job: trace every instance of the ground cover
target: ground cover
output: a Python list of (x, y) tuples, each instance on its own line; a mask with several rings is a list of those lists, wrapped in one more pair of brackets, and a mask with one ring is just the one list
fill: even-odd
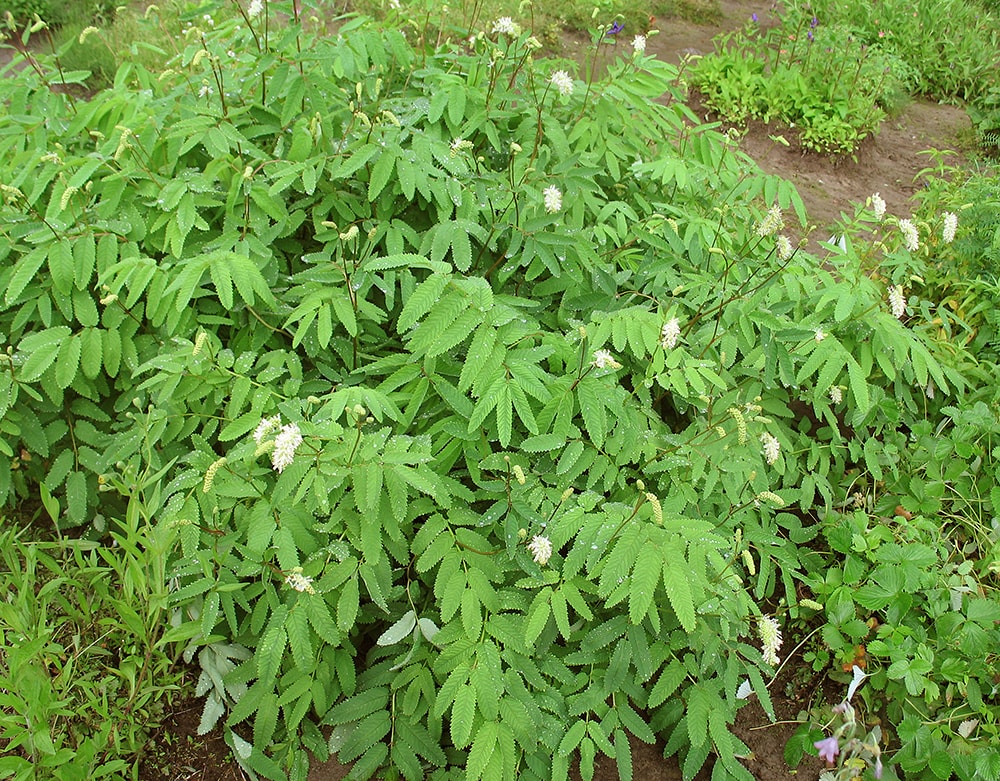
[[(478, 634), (481, 666), (492, 663), (492, 649), (502, 645), (507, 693), (497, 708), (531, 707), (516, 695), (518, 675), (548, 692), (537, 720), (543, 760), (531, 753), (532, 735), (514, 734), (524, 771), (546, 776), (552, 760), (610, 776), (677, 772), (661, 762), (662, 746), (647, 754), (648, 729), (631, 718), (650, 719), (679, 753), (689, 776), (712, 752), (718, 775), (741, 775), (735, 754), (760, 778), (774, 777), (789, 733), (765, 726), (772, 718), (806, 720), (792, 751), (809, 753), (843, 723), (828, 710), (842, 701), (857, 667), (861, 684), (854, 727), (864, 739), (852, 745), (846, 728), (837, 746), (872, 773), (886, 750), (886, 773), (989, 777), (991, 695), (969, 683), (989, 679), (992, 662), (987, 651), (994, 626), (991, 571), (995, 532), (989, 526), (993, 462), (986, 446), (996, 426), (988, 370), (976, 365), (961, 348), (989, 362), (993, 326), (982, 281), (989, 238), (963, 210), (963, 230), (952, 244), (943, 211), (966, 202), (961, 186), (930, 176), (914, 214), (874, 201), (845, 213), (841, 229), (851, 242), (823, 249), (836, 274), (802, 253), (784, 258), (774, 198), (792, 214), (796, 199), (773, 178), (747, 183), (748, 163), (709, 130), (692, 133), (699, 116), (651, 110), (638, 140), (617, 141), (613, 128), (634, 128), (635, 116), (614, 108), (665, 89), (676, 110), (683, 94), (676, 74), (639, 58), (628, 37), (617, 65), (600, 49), (612, 78), (583, 91), (583, 84), (561, 70), (535, 72), (518, 57), (505, 64), (511, 89), (528, 89), (534, 80), (552, 102), (520, 122), (515, 110), (498, 97), (503, 123), (474, 135), (478, 114), (431, 98), (437, 89), (456, 101), (456, 85), (425, 62), (435, 155), (424, 163), (444, 181), (422, 180), (398, 154), (379, 166), (379, 151), (362, 145), (413, 125), (406, 99), (381, 97), (392, 70), (363, 42), (360, 52), (383, 71), (380, 79), (360, 77), (358, 44), (329, 52), (359, 85), (354, 94), (323, 93), (344, 76), (310, 70), (311, 89), (297, 95), (295, 38), (283, 42), (285, 70), (268, 71), (270, 88), (292, 90), (251, 120), (240, 118), (250, 99), (222, 88), (231, 37), (196, 28), (184, 55), (188, 69), (206, 63), (200, 82), (183, 73), (172, 85), (181, 105), (195, 109), (178, 125), (173, 148), (144, 126), (120, 101), (107, 118), (88, 126), (105, 161), (138, 160), (124, 175), (138, 187), (133, 208), (164, 212), (147, 221), (140, 213), (123, 211), (127, 224), (109, 221), (120, 203), (112, 180), (94, 178), (97, 194), (79, 193), (100, 166), (74, 178), (44, 177), (27, 195), (15, 176), (5, 191), (14, 228), (6, 251), (19, 259), (6, 279), (8, 306), (23, 337), (10, 369), (22, 398), (33, 389), (43, 403), (10, 406), (22, 445), (13, 481), (42, 467), (45, 513), (69, 523), (90, 522), (99, 539), (109, 518), (121, 543), (145, 526), (123, 535), (118, 518), (155, 521), (158, 532), (175, 534), (184, 558), (172, 570), (174, 628), (164, 642), (182, 643), (201, 674), (212, 708), (200, 704), (191, 728), (228, 722), (219, 731), (245, 763), (273, 775), (272, 756), (303, 773), (286, 721), (306, 702), (319, 716), (324, 688), (363, 690), (326, 715), (342, 754), (377, 761), (383, 742), (363, 735), (376, 732), (389, 661), (422, 686), (409, 686), (410, 705), (391, 706), (392, 729), (407, 734), (390, 758), (408, 776), (421, 777), (442, 759), (424, 740), (415, 770), (408, 754), (433, 699), (420, 691), (425, 680), (447, 683), (449, 670), (435, 670), (433, 645), (455, 643), (454, 651)], [(501, 741), (517, 719), (490, 719), (492, 692), (470, 671), (459, 692), (477, 703), (468, 723), (458, 696), (445, 704), (445, 761), (463, 762), (456, 748), (470, 743), (482, 773), (508, 774), (508, 745)], [(689, 602), (665, 567), (627, 564), (642, 539), (677, 533), (711, 575), (696, 586), (726, 590), (721, 608)], [(528, 655), (508, 667), (507, 656), (525, 654), (503, 620), (524, 620), (539, 650), (575, 669), (574, 641), (602, 629), (612, 649), (583, 643), (593, 685), (622, 703), (613, 707), (578, 693), (581, 684), (560, 667), (533, 673)], [(274, 254), (250, 246), (256, 273), (235, 250), (219, 264), (214, 243), (227, 241), (216, 176), (243, 197), (245, 233), (271, 236)], [(533, 391), (522, 403), (508, 381), (507, 401), (489, 401), (487, 380), (470, 378), (456, 359), (475, 363), (492, 338), (505, 355), (499, 360)], [(747, 642), (776, 615), (786, 634), (783, 671), (768, 693), (757, 681), (774, 664)], [(639, 518), (608, 551), (612, 559), (591, 562), (581, 519)], [(494, 529), (448, 512), (443, 530), (426, 499), (464, 504), (466, 490), (508, 519)], [(123, 302), (141, 330), (121, 327), (129, 315), (91, 318), (86, 296), (90, 236), (101, 281), (100, 306)], [(523, 358), (557, 388), (560, 374), (576, 381), (566, 423), (519, 366)], [(358, 515), (378, 510), (408, 539), (403, 549), (371, 539)], [(129, 369), (144, 367), (144, 384), (137, 389), (110, 367), (117, 329), (133, 346), (122, 345)], [(335, 95), (354, 102), (339, 116), (341, 137), (307, 103)], [(495, 302), (459, 306), (459, 296), (485, 295), (482, 278), (515, 316), (477, 321)], [(568, 316), (523, 307), (519, 275), (532, 279), (535, 298), (551, 301), (554, 290)], [(184, 186), (158, 200), (154, 183), (184, 151)], [(149, 778), (200, 770), (168, 768), (162, 758), (171, 753), (166, 731), (144, 766)], [(740, 294), (726, 301), (724, 314), (698, 297), (699, 286), (712, 293), (720, 275)], [(563, 135), (544, 111), (598, 122), (588, 134)], [(48, 232), (66, 232), (83, 248), (71, 244), (68, 276), (63, 242), (46, 238), (46, 255), (18, 254)], [(582, 231), (585, 242), (607, 250), (616, 262), (605, 265), (572, 240), (551, 250), (549, 241)], [(677, 703), (667, 702), (678, 668), (660, 657), (681, 653), (695, 684), (679, 681)], [(421, 297), (445, 280), (447, 323)], [(48, 227), (32, 224), (24, 208), (54, 187), (44, 212)], [(469, 176), (483, 202), (468, 201), (444, 182)], [(331, 191), (311, 163), (310, 149), (333, 161)], [(47, 263), (55, 287), (31, 287), (32, 264)], [(495, 571), (480, 557), (494, 543), (512, 558)], [(518, 216), (483, 214), (498, 196), (517, 204)], [(421, 364), (433, 381), (407, 376), (394, 352)], [(81, 495), (89, 479), (102, 489), (102, 512), (91, 521), (92, 496)], [(623, 414), (603, 403), (596, 408), (590, 390), (621, 395)], [(490, 32), (509, 56), (518, 52), (513, 29)], [(269, 398), (289, 423), (262, 431)], [(75, 449), (60, 451), (66, 395)], [(590, 279), (568, 271), (584, 258), (609, 277)], [(667, 640), (637, 640), (655, 621), (672, 627)], [(379, 427), (386, 421), (403, 431), (430, 423), (422, 436), (435, 446)], [(18, 123), (33, 126), (26, 92), (15, 94)], [(464, 404), (448, 387), (464, 390), (474, 404), (456, 422), (447, 410)], [(316, 276), (309, 263), (324, 263), (344, 276), (343, 284)], [(286, 499), (320, 503), (311, 509), (312, 531)], [(704, 193), (743, 189), (722, 211)], [(559, 725), (560, 698), (588, 715)], [(493, 233), (516, 238), (524, 250), (515, 262)], [(570, 498), (584, 511), (547, 526)], [(737, 710), (741, 664), (752, 703)], [(716, 673), (719, 642), (730, 650), (724, 681)], [(661, 667), (655, 677), (644, 672), (643, 642)], [(377, 454), (388, 448), (400, 458), (394, 477)], [(97, 253), (110, 253), (108, 235), (123, 243), (114, 266)], [(44, 155), (73, 153), (66, 141), (44, 145)], [(283, 303), (275, 306), (258, 283), (258, 273), (270, 274), (267, 286)], [(660, 387), (650, 419), (642, 387)], [(574, 148), (595, 182), (575, 177)], [(657, 302), (648, 308), (618, 299), (644, 293)], [(789, 396), (807, 386), (812, 415)], [(627, 607), (630, 628), (619, 630), (610, 615)], [(651, 451), (629, 451), (628, 439), (652, 439)], [(262, 491), (281, 519), (262, 520)], [(300, 446), (314, 453), (315, 472), (304, 472)], [(689, 523), (722, 560), (685, 534)], [(441, 575), (450, 556), (461, 589)], [(926, 710), (906, 711), (902, 700), (920, 696)], [(37, 311), (49, 334), (25, 328)], [(206, 164), (212, 157), (232, 162), (230, 174)], [(956, 279), (938, 264), (945, 259), (969, 278)], [(171, 284), (142, 255), (178, 275)], [(894, 589), (879, 591), (894, 570), (903, 573)], [(572, 577), (573, 566), (595, 578), (590, 586)], [(468, 219), (465, 235), (439, 227)], [(471, 444), (475, 426), (493, 453)], [(237, 772), (231, 760), (204, 778)], [(533, 148), (529, 167), (517, 168), (518, 154)], [(596, 493), (622, 501), (588, 506)], [(627, 220), (612, 216), (621, 208), (641, 209)], [(305, 649), (321, 653), (324, 663), (313, 666)], [(81, 217), (63, 213), (82, 198)], [(728, 251), (741, 262), (712, 264)], [(178, 458), (185, 468), (160, 481)], [(420, 463), (451, 463), (434, 474)], [(955, 426), (955, 436), (942, 441), (942, 425)], [(519, 188), (496, 183), (516, 173)], [(321, 298), (330, 285), (347, 297)], [(720, 436), (714, 445), (702, 440), (710, 429)], [(397, 136), (385, 148), (408, 150)], [(252, 353), (269, 349), (253, 370)], [(410, 57), (397, 39), (394, 57)]]

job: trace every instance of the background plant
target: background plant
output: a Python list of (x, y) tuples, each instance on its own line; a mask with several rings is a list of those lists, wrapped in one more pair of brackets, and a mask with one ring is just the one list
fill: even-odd
[(743, 29), (719, 38), (716, 51), (699, 59), (691, 70), (693, 85), (700, 91), (706, 104), (728, 122), (744, 123), (749, 119), (783, 123), (797, 128), (803, 148), (821, 152), (852, 153), (867, 136), (876, 133), (885, 115), (897, 112), (916, 83), (916, 73), (892, 52), (877, 44), (871, 46), (856, 38), (850, 27), (821, 23), (817, 17), (785, 16), (779, 26), (761, 30), (753, 20)]
[(16, 779), (120, 778), (127, 773), (145, 744), (148, 729), (156, 723), (172, 693), (180, 688), (169, 647), (164, 645), (166, 601), (165, 571), (167, 550), (161, 533), (157, 542), (135, 527), (118, 529), (111, 534), (118, 547), (105, 547), (77, 540), (53, 541), (26, 540), (21, 532), (8, 528), (3, 531), (3, 567), (0, 578), (6, 598), (0, 604), (0, 636), (5, 651), (0, 662), (0, 736), (4, 741), (4, 757), (0, 759), (0, 775)]

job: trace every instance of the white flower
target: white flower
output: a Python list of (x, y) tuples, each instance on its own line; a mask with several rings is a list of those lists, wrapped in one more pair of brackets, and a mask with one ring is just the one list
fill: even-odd
[(791, 243), (787, 236), (783, 235), (779, 235), (776, 240), (776, 252), (779, 260), (786, 261), (791, 258), (793, 252), (793, 248)]
[(758, 618), (757, 624), (758, 636), (762, 644), (762, 653), (766, 664), (776, 665), (780, 662), (777, 652), (780, 648), (782, 643), (782, 637), (778, 621), (770, 616), (763, 615)]
[(817, 343), (822, 342), (826, 338), (826, 334), (824, 332), (821, 328), (814, 328), (814, 338)]
[(547, 537), (539, 535), (535, 535), (527, 546), (535, 562), (541, 566), (545, 566), (549, 561), (552, 556), (553, 548), (551, 541)]
[(760, 237), (764, 237), (772, 235), (784, 227), (784, 223), (782, 213), (780, 207), (776, 205), (770, 208), (764, 218), (758, 225), (756, 229), (756, 234)]
[(285, 578), (285, 584), (299, 592), (304, 592), (314, 594), (315, 590), (311, 584), (313, 580), (311, 577), (302, 575), (302, 567), (294, 567)]
[(879, 193), (875, 192), (870, 198), (870, 202), (876, 219), (880, 221), (882, 220), (886, 212), (886, 204)]
[(832, 403), (836, 404), (840, 404), (843, 399), (843, 394), (842, 390), (840, 386), (831, 386), (829, 390), (829, 396)]
[(207, 84), (203, 84), (198, 93), (199, 98), (204, 98), (213, 94), (212, 88)]
[(494, 23), (491, 31), (495, 34), (502, 34), (512, 36), (516, 36), (520, 34), (520, 27), (508, 16), (498, 18)]
[(890, 285), (887, 292), (891, 311), (894, 317), (900, 319), (904, 316), (906, 308), (906, 303), (904, 291), (902, 285)]
[(898, 224), (904, 238), (904, 243), (907, 249), (911, 252), (916, 252), (919, 248), (919, 237), (917, 229), (911, 220), (905, 219), (901, 219)]
[(661, 331), (661, 345), (666, 349), (673, 349), (677, 344), (680, 334), (680, 328), (678, 318), (674, 317), (664, 324)]
[(851, 700), (860, 685), (868, 676), (861, 668), (856, 665), (852, 665), (852, 680), (849, 686), (846, 698), (847, 703)]
[(247, 14), (249, 18), (253, 19), (261, 15), (264, 9), (263, 0), (251, 0), (247, 9)]
[(280, 414), (269, 418), (262, 418), (255, 430), (253, 434), (254, 441), (258, 445), (273, 432), (281, 429), (281, 419)]
[(615, 360), (611, 353), (607, 350), (602, 349), (594, 352), (592, 366), (598, 369), (604, 369), (606, 368), (617, 369), (621, 368), (621, 364)]
[(557, 90), (561, 96), (566, 97), (572, 95), (575, 86), (572, 77), (564, 70), (557, 70), (550, 77), (550, 82)]
[(548, 186), (543, 192), (545, 210), (549, 213), (556, 213), (560, 211), (562, 207), (562, 193), (556, 186)]
[(769, 465), (773, 465), (778, 459), (780, 451), (780, 441), (770, 433), (766, 432), (761, 435), (760, 440), (763, 446), (763, 452), (766, 461)]
[(955, 238), (958, 222), (958, 218), (956, 214), (949, 212), (945, 212), (944, 217), (944, 224), (942, 236), (944, 243), (951, 243)]
[(633, 40), (632, 47), (635, 54), (641, 54), (645, 52), (646, 46), (646, 36), (642, 35), (636, 35)]
[(749, 680), (745, 679), (738, 688), (736, 694), (736, 698), (742, 700), (748, 699), (754, 692)]
[(296, 449), (304, 441), (297, 425), (293, 423), (283, 426), (275, 439), (274, 448), (272, 452), (272, 464), (274, 469), (280, 473), (293, 462)]

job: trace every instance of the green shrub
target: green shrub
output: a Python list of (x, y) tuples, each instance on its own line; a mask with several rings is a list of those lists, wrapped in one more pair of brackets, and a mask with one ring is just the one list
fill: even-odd
[(202, 667), (203, 728), (225, 719), (227, 739), (242, 765), (268, 778), (306, 778), (310, 754), (354, 762), (358, 778), (390, 766), (407, 779), (435, 778), (464, 766), (468, 779), (563, 778), (575, 759), (590, 779), (597, 751), (614, 757), (622, 778), (632, 778), (629, 734), (649, 743), (662, 735), (690, 778), (714, 755), (714, 778), (750, 778), (736, 757), (750, 751), (729, 729), (748, 690), (772, 712), (766, 683), (778, 661), (781, 624), (804, 615), (796, 587), (819, 566), (816, 517), (845, 501), (861, 468), (872, 473), (900, 455), (894, 431), (941, 419), (948, 401), (982, 379), (903, 294), (919, 259), (893, 221), (877, 251), (844, 238), (835, 273), (782, 236), (783, 212), (806, 216), (793, 186), (760, 172), (723, 137), (681, 105), (677, 69), (635, 53), (617, 60), (604, 80), (583, 83), (534, 57), (529, 35), (497, 31), (459, 47), (413, 48), (400, 33), (353, 19), (325, 39), (303, 35), (293, 6), (270, 4), (292, 21), (265, 27), (263, 15), (191, 27), (173, 68), (157, 76), (131, 61), (119, 68), (113, 89), (77, 101), (26, 71), (3, 83), (1, 333), (7, 340), (0, 449), (18, 468), (0, 474), (3, 496), (27, 496), (40, 484), (66, 511), (52, 514), (96, 538), (120, 522), (176, 541), (168, 565), (173, 627), (165, 636)]

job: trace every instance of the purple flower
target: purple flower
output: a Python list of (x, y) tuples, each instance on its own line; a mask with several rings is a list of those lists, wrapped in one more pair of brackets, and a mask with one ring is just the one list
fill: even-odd
[(616, 35), (624, 29), (624, 23), (616, 20), (606, 32), (604, 36), (612, 36)]
[(818, 26), (818, 18), (814, 16), (811, 21), (810, 24), (810, 28), (814, 28)]
[(754, 23), (758, 23), (758, 16), (756, 12), (752, 13), (751, 18)]
[(809, 30), (807, 34), (807, 37), (810, 42), (812, 42), (814, 38), (813, 30)]
[(818, 751), (819, 757), (823, 759), (832, 766), (835, 762), (836, 758), (840, 751), (838, 740), (835, 736), (814, 742), (814, 746)]

